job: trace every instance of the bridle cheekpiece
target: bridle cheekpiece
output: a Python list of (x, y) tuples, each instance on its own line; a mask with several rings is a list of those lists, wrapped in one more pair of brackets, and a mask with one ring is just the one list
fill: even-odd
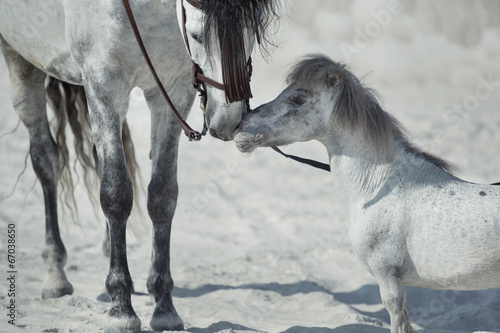
[[(158, 87), (175, 116), (177, 121), (190, 141), (197, 141), (201, 140), (202, 136), (206, 135), (207, 129), (205, 118), (205, 112), (207, 101), (207, 93), (206, 84), (218, 89), (224, 91), (226, 95), (226, 99), (230, 102), (235, 102), (243, 100), (243, 98), (235, 98), (235, 94), (223, 84), (205, 76), (199, 65), (195, 63), (192, 57), (186, 30), (186, 14), (183, 0), (181, 0), (182, 12), (182, 29), (185, 46), (192, 60), (193, 86), (199, 93), (201, 98), (200, 107), (204, 114), (204, 125), (201, 133), (192, 129), (182, 117), (169, 97), (158, 76), (151, 61), (148, 53), (145, 47), (128, 0), (122, 0), (129, 21), (139, 47)], [(200, 0), (184, 0), (187, 2), (194, 7), (201, 10)], [(252, 62), (250, 56), (247, 65), (248, 78), (249, 82), (252, 71)], [(249, 102), (246, 98), (247, 108), (249, 108)]]

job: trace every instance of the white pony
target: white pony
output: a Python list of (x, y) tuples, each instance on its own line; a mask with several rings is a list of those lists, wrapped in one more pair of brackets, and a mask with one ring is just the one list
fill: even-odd
[[(177, 156), (180, 128), (167, 106), (140, 50), (127, 15), (125, 0), (88, 1), (38, 0), (0, 0), (0, 44), (9, 70), (12, 101), (16, 112), (29, 131), (31, 156), (34, 169), (43, 189), (46, 211), (46, 246), (42, 256), (47, 270), (41, 293), (45, 299), (73, 293), (73, 288), (65, 274), (66, 251), (59, 233), (57, 210), (58, 184), (65, 170), (69, 169), (63, 128), (56, 129), (57, 139), (53, 140), (46, 111), (46, 87), (56, 106), (69, 107), (68, 117), (73, 129), (77, 129), (75, 150), (80, 154), (86, 147), (91, 150), (79, 157), (85, 167), (92, 166), (94, 154), (100, 179), (100, 201), (107, 223), (109, 240), (104, 247), (111, 257), (106, 285), (111, 301), (108, 326), (119, 331), (139, 331), (142, 325), (131, 305), (132, 282), (127, 265), (126, 244), (126, 225), (133, 203), (133, 181), (130, 177), (135, 161), (126, 162), (131, 155), (131, 145), (125, 121), (130, 91), (135, 87), (141, 88), (151, 112), (151, 146), (152, 174), (148, 189), (148, 211), (153, 223), (153, 246), (150, 270), (147, 285), (149, 293), (155, 297), (156, 305), (150, 324), (154, 330), (181, 330), (184, 326), (172, 303), (173, 282), (170, 271), (169, 249), (171, 224), (177, 202)], [(130, 7), (150, 58), (166, 90), (182, 116), (187, 117), (197, 91), (193, 89), (192, 67), (212, 80), (203, 81), (198, 74), (193, 84), (206, 91), (206, 122), (211, 135), (223, 140), (232, 140), (234, 130), (249, 107), (251, 65), (250, 58), (256, 40), (265, 41), (265, 30), (275, 13), (274, 0), (130, 0)], [(77, 143), (83, 137), (91, 138), (91, 144)], [(88, 119), (92, 131), (81, 128)], [(57, 118), (65, 112), (56, 112)]]
[(417, 149), (407, 140), (399, 123), (381, 108), (371, 91), (363, 86), (344, 66), (320, 55), (312, 55), (298, 63), (288, 77), (289, 86), (273, 101), (245, 114), (234, 139), (241, 152), (251, 152), (257, 147), (278, 146), (300, 141), (317, 140), (326, 146), (337, 192), (349, 218), (349, 234), (354, 251), (366, 270), (377, 279), (382, 299), (391, 319), (391, 333), (408, 333), (412, 331), (405, 307), (405, 285), (436, 289), (467, 290), (486, 289), (500, 286), (500, 187), (469, 183), (452, 176), (449, 165), (440, 159)]

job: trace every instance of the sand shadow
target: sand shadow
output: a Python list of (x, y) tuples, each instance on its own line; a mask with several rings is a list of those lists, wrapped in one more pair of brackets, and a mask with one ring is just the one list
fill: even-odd
[(374, 326), (369, 325), (355, 324), (351, 324), (335, 328), (313, 327), (307, 327), (295, 326), (290, 328), (280, 333), (354, 333), (352, 332), (361, 333), (389, 333), (391, 329), (386, 329)]
[[(230, 332), (233, 330), (239, 330), (253, 332), (262, 332), (251, 328), (241, 325), (225, 321), (220, 321), (220, 322), (212, 324), (208, 327), (204, 328), (191, 327), (181, 332), (200, 333), (212, 333), (227, 330)], [(153, 331), (147, 330), (149, 331), (141, 331), (141, 333), (161, 333), (167, 331)], [(114, 333), (113, 331), (109, 333)], [(109, 332), (104, 332), (107, 333)]]
[[(406, 306), (411, 322), (425, 328), (431, 328), (441, 330), (450, 330), (464, 332), (470, 332), (483, 330), (500, 332), (500, 318), (499, 314), (500, 304), (500, 288), (474, 291), (454, 291), (436, 290), (412, 287), (406, 287)], [(384, 309), (375, 312), (363, 311), (356, 306), (366, 304), (371, 305), (382, 304), (379, 292), (378, 285), (366, 285), (355, 291), (346, 293), (334, 293), (335, 300), (346, 304), (363, 315), (377, 319), (389, 325), (390, 320), (388, 312)], [(424, 329), (418, 332), (426, 332)]]
[(290, 284), (271, 283), (265, 284), (246, 284), (238, 286), (216, 285), (210, 284), (204, 285), (194, 289), (191, 289), (175, 287), (172, 294), (175, 297), (183, 298), (190, 297), (199, 297), (220, 290), (237, 290), (246, 289), (253, 290), (272, 291), (286, 297), (301, 293), (306, 294), (314, 292), (321, 292), (333, 295), (330, 291), (314, 282), (308, 281), (301, 281), (296, 283)]
[[(464, 332), (468, 332), (484, 330), (500, 332), (500, 288), (475, 291), (446, 291), (407, 287), (406, 307), (412, 322), (425, 328), (431, 328), (441, 330), (452, 330)], [(300, 294), (319, 292), (331, 295), (336, 301), (347, 305), (362, 315), (378, 320), (389, 325), (390, 321), (388, 312), (383, 308), (378, 285), (366, 285), (352, 292), (333, 292), (312, 281), (301, 281), (291, 284), (270, 283), (264, 284), (247, 284), (235, 286), (207, 284), (194, 289), (174, 287), (173, 296), (182, 298), (193, 297), (199, 297), (220, 290), (234, 290), (249, 289), (275, 292), (285, 297)], [(282, 333), (305, 332), (333, 332), (337, 333), (346, 332), (367, 332), (374, 333), (388, 331), (375, 326), (356, 324), (357, 326), (348, 325), (333, 329), (323, 328), (316, 328), (293, 327)], [(365, 311), (366, 305), (379, 305), (378, 311)], [(205, 333), (210, 331), (196, 331), (196, 333)]]
[(191, 328), (187, 329), (188, 332), (195, 333), (210, 333), (217, 332), (225, 330), (229, 330), (230, 332), (233, 330), (251, 331), (260, 332), (256, 330), (245, 326), (225, 321), (220, 321), (220, 322), (212, 324), (209, 327), (205, 328)]

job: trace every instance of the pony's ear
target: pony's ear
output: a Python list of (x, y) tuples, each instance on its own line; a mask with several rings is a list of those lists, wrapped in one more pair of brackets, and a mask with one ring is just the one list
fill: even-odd
[(341, 77), (340, 73), (336, 72), (332, 73), (329, 73), (327, 79), (327, 81), (330, 87), (333, 87), (337, 85), (341, 78)]

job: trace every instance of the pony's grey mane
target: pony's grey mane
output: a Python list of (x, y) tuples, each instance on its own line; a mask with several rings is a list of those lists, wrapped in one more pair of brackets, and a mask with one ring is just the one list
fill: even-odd
[(380, 154), (385, 156), (393, 147), (394, 139), (404, 147), (405, 151), (421, 157), (452, 174), (455, 167), (438, 157), (423, 151), (413, 145), (407, 138), (404, 127), (391, 115), (382, 109), (373, 90), (364, 86), (343, 64), (335, 62), (326, 56), (318, 54), (313, 54), (305, 57), (294, 66), (287, 78), (287, 84), (296, 83), (307, 90), (316, 91), (330, 87), (335, 86), (337, 95), (334, 111), (335, 121), (340, 123), (342, 127), (354, 132), (359, 131), (363, 134), (367, 144)]
[(205, 14), (205, 40), (210, 40), (211, 34), (215, 33), (220, 45), (223, 76), (223, 83), (225, 87), (227, 102), (235, 102), (251, 98), (250, 78), (251, 70), (247, 63), (245, 52), (244, 35), (246, 29), (256, 35), (262, 50), (266, 51), (266, 46), (270, 44), (270, 39), (266, 29), (278, 15), (276, 0), (201, 0), (201, 9)]

